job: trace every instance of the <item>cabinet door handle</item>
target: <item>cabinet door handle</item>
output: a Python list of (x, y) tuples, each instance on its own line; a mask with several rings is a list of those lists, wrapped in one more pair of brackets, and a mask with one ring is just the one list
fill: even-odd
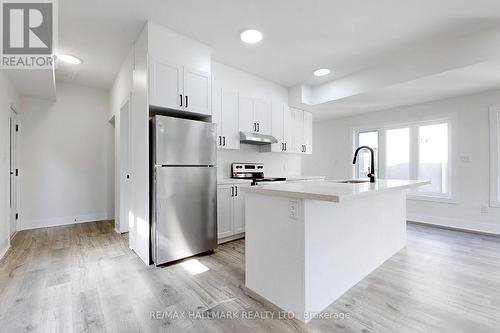
[(285, 151), (287, 151), (287, 143), (284, 143), (285, 147)]
[(235, 196), (238, 196), (238, 186), (235, 186)]
[(222, 136), (217, 137), (219, 138), (219, 144), (217, 145), (221, 146), (222, 144)]
[(258, 131), (257, 130), (257, 128), (256, 123), (253, 123), (254, 127), (254, 132)]
[(231, 189), (231, 197), (234, 197), (234, 186), (232, 186)]
[(257, 132), (260, 132), (260, 123), (257, 123)]
[(185, 99), (185, 107), (188, 108), (188, 97), (186, 94)]
[(226, 146), (226, 139), (224, 135), (223, 138), (223, 146)]
[(183, 95), (182, 94), (178, 95), (180, 96), (180, 105), (182, 108), (183, 104)]
[(282, 143), (281, 146), (281, 150), (284, 151), (284, 143)]

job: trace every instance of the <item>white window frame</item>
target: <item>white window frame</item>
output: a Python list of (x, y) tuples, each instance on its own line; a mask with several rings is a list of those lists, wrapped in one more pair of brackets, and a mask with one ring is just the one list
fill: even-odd
[[(401, 128), (410, 128), (410, 147), (419, 147), (414, 141), (418, 139), (418, 127), (422, 126), (446, 123), (448, 124), (448, 172), (447, 177), (448, 193), (444, 194), (440, 194), (431, 192), (420, 192), (412, 191), (408, 193), (407, 198), (411, 200), (426, 201), (448, 203), (458, 203), (458, 185), (453, 176), (454, 165), (457, 165), (456, 160), (456, 145), (453, 143), (456, 142), (456, 113), (448, 114), (425, 117), (403, 121), (399, 121), (379, 123), (375, 125), (355, 127), (352, 128), (353, 145), (352, 150), (353, 155), (357, 147), (358, 133), (373, 131), (379, 131), (379, 159), (378, 164), (379, 178), (384, 179), (386, 175), (386, 131)], [(410, 149), (410, 177), (415, 177), (418, 173), (418, 151), (415, 149)], [(352, 169), (352, 176), (356, 178), (356, 169), (354, 165)]]
[(492, 106), (489, 113), (490, 133), (490, 207), (500, 207), (500, 179), (499, 175), (500, 171), (500, 158), (499, 154), (500, 134), (500, 106)]

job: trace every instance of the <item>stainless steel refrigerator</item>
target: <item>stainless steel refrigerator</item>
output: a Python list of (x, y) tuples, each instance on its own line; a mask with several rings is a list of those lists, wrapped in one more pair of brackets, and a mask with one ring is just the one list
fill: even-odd
[(151, 252), (154, 264), (159, 265), (170, 262), (215, 249), (217, 245), (217, 191), (216, 168), (216, 129), (215, 124), (200, 121), (161, 116), (153, 117), (152, 124), (152, 201), (151, 214), (152, 218), (151, 231)]

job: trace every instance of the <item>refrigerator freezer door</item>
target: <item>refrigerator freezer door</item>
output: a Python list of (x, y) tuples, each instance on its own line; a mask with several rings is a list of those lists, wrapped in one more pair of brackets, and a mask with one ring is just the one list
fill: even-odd
[(156, 116), (154, 133), (155, 137), (155, 165), (216, 165), (216, 124), (192, 120), (183, 119), (161, 116)]
[(155, 167), (156, 212), (154, 220), (154, 230), (156, 230), (154, 244), (155, 264), (158, 265), (215, 249), (217, 245), (216, 206), (217, 198), (216, 175), (216, 168), (212, 167)]

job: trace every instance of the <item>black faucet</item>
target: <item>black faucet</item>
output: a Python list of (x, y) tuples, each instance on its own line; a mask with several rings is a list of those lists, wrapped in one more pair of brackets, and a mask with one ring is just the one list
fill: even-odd
[(361, 146), (356, 149), (353, 160), (353, 164), (357, 164), (356, 163), (358, 152), (362, 149), (367, 149), (370, 151), (371, 155), (371, 161), (370, 174), (369, 172), (367, 176), (370, 178), (370, 183), (375, 183), (375, 176), (374, 157), (374, 150), (371, 148), (367, 146)]

